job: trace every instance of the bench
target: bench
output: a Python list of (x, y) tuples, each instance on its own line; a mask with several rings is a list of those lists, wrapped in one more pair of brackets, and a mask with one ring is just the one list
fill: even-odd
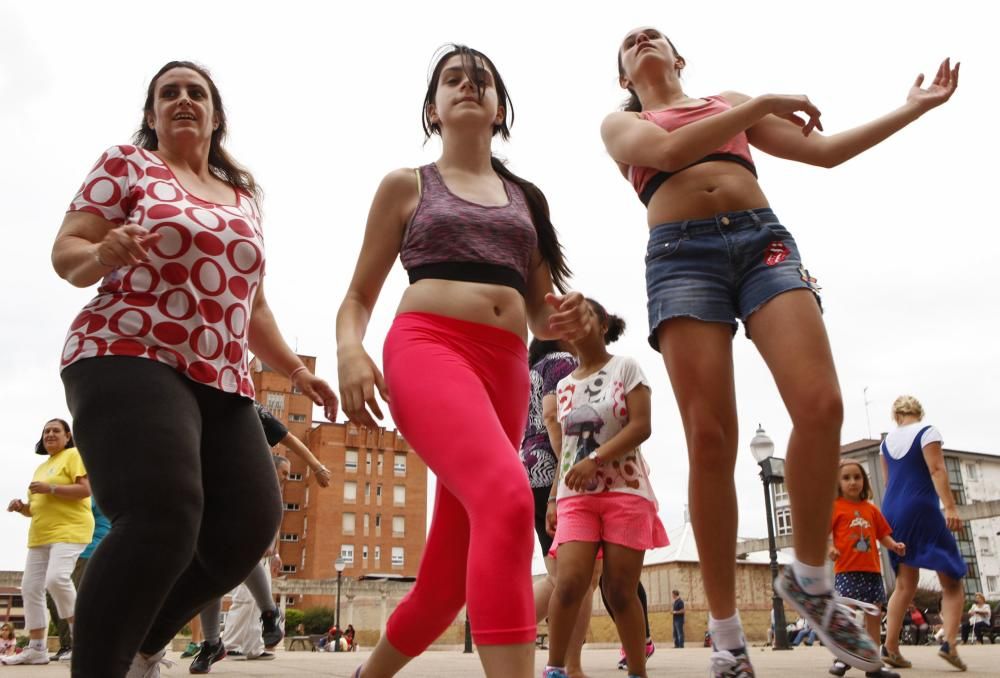
[(314, 642), (312, 636), (293, 636), (289, 638), (288, 651), (295, 651), (297, 645), (304, 651), (315, 651), (316, 647)]

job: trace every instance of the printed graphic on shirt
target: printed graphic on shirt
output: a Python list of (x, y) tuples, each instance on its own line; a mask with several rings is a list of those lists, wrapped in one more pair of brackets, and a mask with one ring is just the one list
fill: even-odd
[[(648, 383), (635, 361), (615, 355), (603, 368), (583, 379), (576, 379), (571, 375), (560, 382), (557, 391), (558, 416), (563, 432), (562, 455), (560, 462), (560, 476), (564, 477), (570, 468), (600, 449), (601, 445), (617, 435), (628, 422), (627, 394), (640, 385), (648, 387)], [(561, 481), (558, 491), (559, 498), (580, 494), (606, 492), (621, 492), (637, 494), (656, 502), (648, 478), (648, 469), (639, 449), (636, 448), (597, 469), (595, 476), (582, 492), (574, 492)]]
[(872, 546), (869, 536), (864, 532), (871, 527), (870, 523), (862, 517), (860, 511), (854, 511), (854, 518), (850, 523), (849, 527), (855, 531), (854, 550), (860, 553), (864, 553), (870, 551)]

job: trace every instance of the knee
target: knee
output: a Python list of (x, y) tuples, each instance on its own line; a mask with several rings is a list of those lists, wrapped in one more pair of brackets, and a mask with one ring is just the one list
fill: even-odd
[(526, 483), (511, 482), (499, 487), (490, 487), (488, 492), (477, 501), (473, 510), (477, 514), (474, 518), (470, 510), (470, 520), (487, 520), (499, 526), (502, 534), (532, 542), (534, 519), (534, 500)]
[(613, 612), (617, 613), (626, 609), (630, 604), (638, 602), (635, 585), (627, 586), (622, 581), (610, 580), (606, 580), (604, 594), (607, 602)]
[(843, 420), (843, 405), (842, 398), (839, 388), (834, 386), (819, 386), (806, 392), (799, 400), (799, 405), (788, 408), (795, 428), (816, 431), (833, 431), (839, 436)]
[(590, 590), (590, 583), (589, 578), (583, 576), (559, 574), (557, 578), (555, 592), (554, 590), (553, 598), (557, 604), (563, 607), (578, 603)]
[(46, 573), (44, 585), (47, 591), (62, 591), (73, 587), (69, 572), (50, 571)]
[(690, 465), (692, 472), (709, 473), (713, 472), (731, 476), (736, 461), (736, 449), (733, 443), (735, 438), (722, 422), (706, 418), (695, 417), (690, 425), (690, 429), (687, 436), (689, 448), (689, 455), (699, 463)]

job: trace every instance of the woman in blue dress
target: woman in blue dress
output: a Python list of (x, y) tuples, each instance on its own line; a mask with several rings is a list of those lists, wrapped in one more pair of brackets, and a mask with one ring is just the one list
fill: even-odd
[(899, 654), (899, 639), (903, 618), (917, 587), (920, 567), (936, 571), (942, 587), (943, 597), (941, 610), (945, 640), (938, 655), (960, 670), (967, 668), (954, 649), (964, 604), (961, 580), (968, 571), (952, 532), (963, 528), (951, 489), (942, 450), (942, 436), (933, 426), (921, 424), (924, 414), (920, 401), (911, 396), (900, 396), (893, 404), (892, 413), (898, 427), (886, 437), (881, 446), (883, 473), (888, 485), (881, 509), (893, 531), (893, 537), (907, 545), (905, 556), (889, 553), (891, 563), (896, 573), (896, 587), (888, 603), (886, 640), (881, 650), (883, 661), (895, 667), (909, 668), (912, 664)]

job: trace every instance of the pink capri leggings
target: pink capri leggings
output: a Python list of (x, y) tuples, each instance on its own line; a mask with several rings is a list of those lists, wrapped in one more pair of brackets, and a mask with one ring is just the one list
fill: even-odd
[(531, 643), (536, 635), (531, 575), (533, 547), (533, 497), (517, 452), (526, 422), (530, 387), (525, 343), (513, 333), (486, 325), (433, 314), (409, 312), (397, 315), (385, 341), (383, 358), (393, 420), (412, 447), (438, 479), (431, 525), (414, 587), (398, 604), (387, 623), (387, 638), (394, 648), (408, 656), (418, 656), (452, 624), (465, 603), (476, 644), (484, 645)]

